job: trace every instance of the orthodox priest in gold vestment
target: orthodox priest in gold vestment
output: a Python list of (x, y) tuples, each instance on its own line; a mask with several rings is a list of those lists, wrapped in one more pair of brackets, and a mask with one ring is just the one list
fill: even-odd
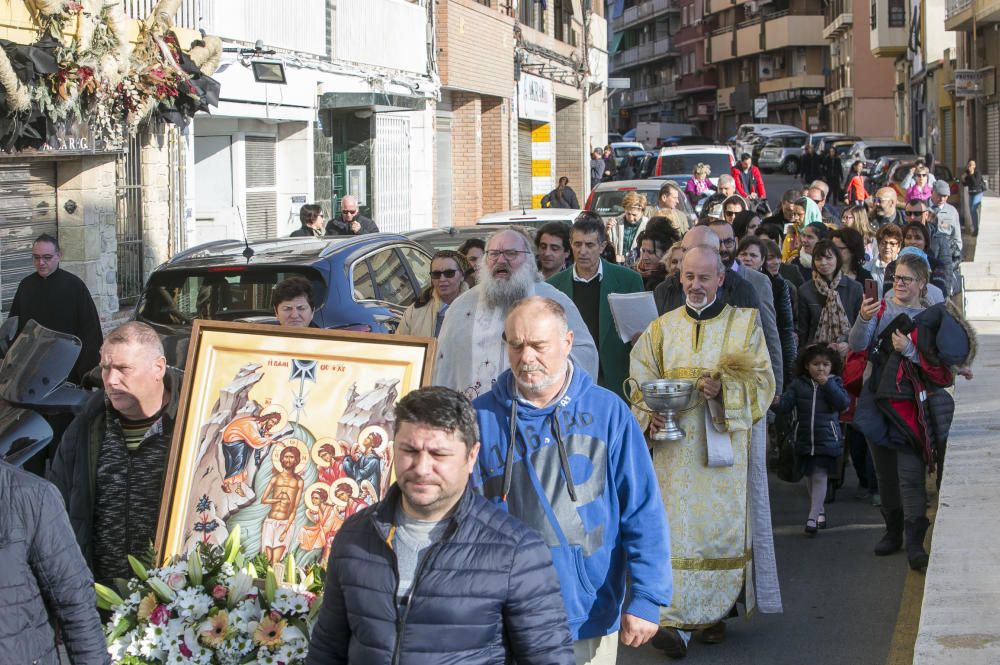
[[(715, 298), (724, 277), (724, 268), (715, 249), (696, 247), (685, 253), (681, 275), (687, 304), (660, 317), (639, 337), (631, 353), (630, 374), (639, 384), (661, 378), (690, 380), (696, 384), (689, 407), (676, 419), (686, 435), (680, 441), (650, 441), (653, 459), (670, 524), (674, 593), (672, 605), (661, 612), (661, 626), (687, 631), (714, 626), (728, 615), (743, 591), (748, 612), (755, 608), (753, 524), (762, 507), (752, 504), (762, 494), (753, 486), (766, 481), (766, 474), (752, 473), (756, 463), (751, 457), (751, 429), (763, 418), (776, 392), (764, 337), (754, 309), (734, 308)], [(764, 608), (780, 607), (772, 549), (768, 547), (768, 580), (761, 585), (777, 598), (768, 598)], [(648, 435), (659, 429), (648, 411), (636, 406), (633, 411)], [(641, 394), (636, 390), (630, 396), (635, 404), (641, 404)], [(765, 484), (762, 509), (769, 517)]]

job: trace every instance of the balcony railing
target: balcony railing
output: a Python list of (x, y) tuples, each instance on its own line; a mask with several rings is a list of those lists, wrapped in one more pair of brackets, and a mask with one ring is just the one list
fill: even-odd
[(670, 0), (646, 0), (639, 4), (625, 9), (622, 14), (612, 20), (612, 27), (616, 32), (653, 19), (663, 14), (672, 13), (679, 13), (680, 9)]
[(647, 105), (669, 100), (676, 98), (676, 91), (673, 83), (669, 83), (632, 90), (624, 91), (621, 97), (621, 102), (620, 106), (624, 107), (633, 106)]
[(654, 42), (647, 42), (615, 54), (612, 58), (612, 69), (616, 70), (630, 67), (659, 58), (677, 55), (670, 38), (662, 38)]
[(975, 0), (947, 0), (945, 10), (945, 18), (949, 19), (965, 10), (974, 4)]

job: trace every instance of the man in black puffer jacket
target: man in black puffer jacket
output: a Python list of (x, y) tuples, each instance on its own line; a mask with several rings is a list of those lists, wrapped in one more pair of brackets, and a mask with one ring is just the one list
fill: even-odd
[(411, 392), (396, 405), (393, 465), (397, 479), (381, 502), (349, 518), (335, 537), (329, 561), (324, 599), (311, 640), (307, 665), (435, 665), (460, 662), (464, 665), (505, 665), (513, 660), (520, 665), (574, 665), (574, 653), (559, 585), (548, 548), (539, 534), (471, 490), (468, 482), (480, 448), (476, 413), (464, 395), (446, 388), (433, 387)]
[(93, 579), (74, 539), (61, 497), (54, 486), (40, 478), (0, 461), (0, 597), (4, 598), (0, 612), (0, 663), (59, 665), (59, 660), (49, 610), (58, 621), (70, 661), (75, 665), (103, 665), (110, 662), (97, 610)]

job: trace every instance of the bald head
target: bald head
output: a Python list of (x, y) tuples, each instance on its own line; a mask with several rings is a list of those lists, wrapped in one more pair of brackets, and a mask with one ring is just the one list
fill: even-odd
[(724, 280), (725, 268), (716, 248), (708, 246), (696, 246), (690, 248), (685, 254), (682, 262), (680, 274), (681, 283), (686, 297), (687, 304), (693, 308), (700, 309), (710, 304), (715, 300), (717, 292)]
[(700, 225), (691, 228), (685, 234), (682, 240), (681, 246), (686, 251), (697, 246), (712, 248), (718, 253), (720, 246), (719, 236), (712, 232), (711, 228), (705, 225)]
[(890, 187), (882, 187), (875, 193), (877, 209), (878, 213), (884, 217), (891, 217), (896, 215), (897, 195), (894, 189)]

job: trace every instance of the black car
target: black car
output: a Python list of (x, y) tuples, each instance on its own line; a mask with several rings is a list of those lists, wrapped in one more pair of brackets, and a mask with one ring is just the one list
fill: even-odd
[(616, 180), (625, 180), (644, 179), (651, 176), (656, 164), (659, 151), (639, 151), (637, 150), (630, 153), (622, 159), (617, 171)]
[(334, 236), (326, 238), (292, 238), (245, 243), (238, 240), (226, 240), (203, 244), (181, 252), (154, 270), (149, 277), (134, 313), (135, 319), (149, 324), (164, 336), (189, 334), (191, 324), (195, 319), (276, 323), (270, 294), (277, 283), (293, 275), (302, 275), (311, 281), (317, 303), (313, 323), (318, 327), (377, 332), (393, 332), (403, 311), (429, 283), (430, 255), (422, 246), (401, 235), (380, 233), (357, 236)]

